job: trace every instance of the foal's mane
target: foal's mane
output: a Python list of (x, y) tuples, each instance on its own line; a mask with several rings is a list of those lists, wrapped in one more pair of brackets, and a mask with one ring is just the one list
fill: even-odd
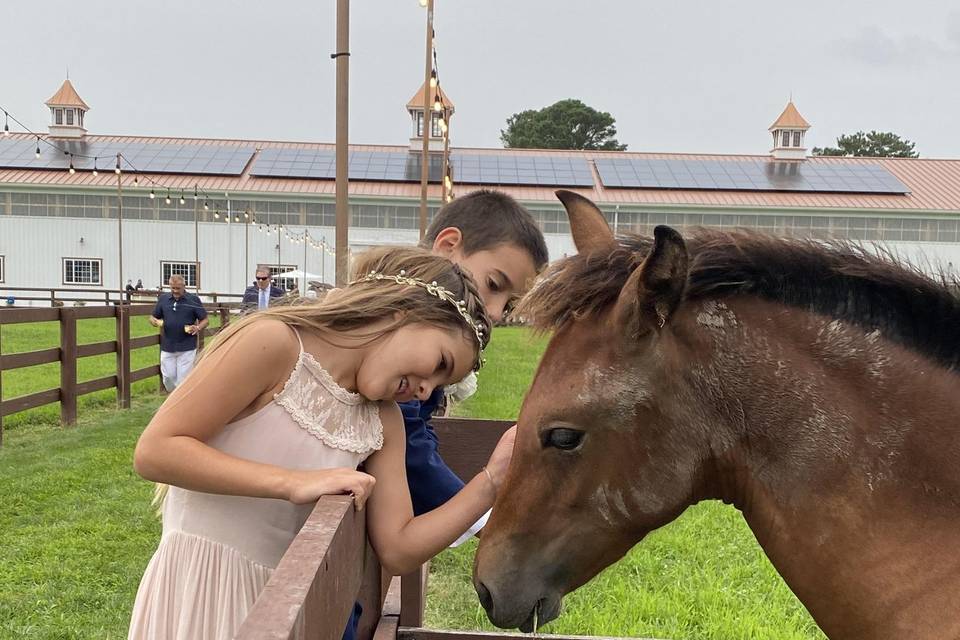
[[(859, 325), (868, 331), (879, 329), (886, 336), (951, 368), (960, 363), (960, 301), (955, 294), (956, 283), (941, 274), (936, 280), (922, 273), (916, 266), (899, 260), (887, 250), (866, 248), (850, 242), (779, 238), (749, 231), (728, 232), (700, 229), (685, 239), (691, 262), (685, 300), (747, 295), (755, 296)], [(617, 248), (573, 256), (554, 263), (514, 311), (542, 330), (557, 329), (574, 320), (602, 313), (615, 303), (631, 272), (639, 266), (652, 247), (653, 239), (641, 236), (620, 237)]]

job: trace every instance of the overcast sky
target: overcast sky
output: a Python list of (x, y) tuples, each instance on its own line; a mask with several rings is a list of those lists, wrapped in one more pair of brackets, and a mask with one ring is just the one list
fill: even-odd
[[(616, 117), (619, 139), (633, 151), (767, 153), (770, 145), (767, 130), (792, 93), (796, 106), (813, 127), (807, 138), (808, 147), (830, 145), (839, 134), (864, 129), (890, 130), (916, 142), (921, 156), (960, 158), (960, 6), (955, 0), (812, 0), (784, 3), (756, 0), (620, 0), (436, 0), (437, 51), (442, 85), (457, 107), (450, 131), (454, 146), (500, 147), (499, 132), (510, 114), (573, 96)], [(69, 66), (71, 79), (91, 110), (85, 122), (90, 133), (334, 141), (335, 64), (329, 57), (335, 42), (335, 1), (139, 0), (9, 0), (0, 4), (4, 25), (0, 46), (0, 104), (34, 129), (45, 130), (49, 118), (43, 102), (57, 90)], [(363, 0), (351, 3), (351, 143), (407, 144), (410, 127), (405, 105), (423, 80), (425, 12), (415, 0)]]

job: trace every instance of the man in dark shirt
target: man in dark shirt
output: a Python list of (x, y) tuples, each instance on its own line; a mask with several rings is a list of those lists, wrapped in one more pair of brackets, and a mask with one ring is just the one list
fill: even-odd
[(153, 326), (161, 327), (161, 355), (160, 364), (163, 383), (168, 392), (172, 392), (176, 386), (180, 384), (192, 368), (195, 362), (197, 347), (197, 334), (208, 325), (207, 313), (198, 296), (186, 292), (185, 282), (182, 276), (174, 275), (169, 278), (170, 293), (164, 293), (159, 296), (157, 304), (149, 320)]
[(258, 267), (255, 274), (255, 284), (247, 287), (242, 298), (242, 304), (245, 309), (264, 309), (270, 306), (272, 299), (283, 296), (284, 294), (283, 290), (273, 285), (271, 281), (269, 268), (265, 267)]

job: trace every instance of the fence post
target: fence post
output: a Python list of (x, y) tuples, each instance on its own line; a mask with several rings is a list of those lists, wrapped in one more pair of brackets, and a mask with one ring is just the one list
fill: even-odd
[(60, 356), (61, 422), (64, 426), (75, 425), (77, 416), (77, 397), (76, 393), (77, 371), (77, 323), (76, 310), (62, 306), (59, 310), (60, 324)]
[(226, 327), (229, 323), (229, 310), (221, 306), (218, 310), (220, 318), (220, 328), (221, 330)]
[(117, 400), (119, 408), (130, 408), (131, 391), (130, 386), (130, 321), (129, 306), (121, 302), (116, 307), (116, 325), (117, 347), (116, 357), (117, 369)]
[[(2, 446), (3, 440), (3, 415), (0, 411), (0, 446)], [(2, 402), (3, 395), (2, 374), (2, 368), (0, 368), (0, 402)], [(2, 334), (3, 326), (4, 325), (0, 324), (0, 360), (2, 360)]]

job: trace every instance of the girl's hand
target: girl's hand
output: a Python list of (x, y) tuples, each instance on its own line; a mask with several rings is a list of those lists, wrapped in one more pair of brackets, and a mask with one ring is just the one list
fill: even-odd
[(347, 468), (328, 469), (311, 471), (291, 471), (288, 480), (288, 500), (295, 504), (306, 504), (317, 501), (322, 495), (350, 494), (353, 496), (357, 510), (362, 510), (364, 505), (372, 490), (376, 481), (374, 477), (365, 473)]
[(496, 491), (501, 486), (505, 477), (513, 452), (517, 426), (515, 424), (502, 435), (486, 466), (487, 471)]

